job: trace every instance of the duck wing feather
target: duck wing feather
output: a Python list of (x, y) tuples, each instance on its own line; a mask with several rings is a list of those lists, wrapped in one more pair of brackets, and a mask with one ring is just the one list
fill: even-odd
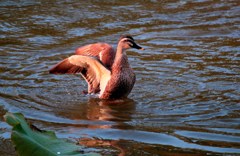
[(99, 85), (106, 85), (107, 81), (111, 78), (111, 73), (97, 58), (89, 56), (77, 55), (73, 55), (65, 59), (59, 63), (49, 70), (49, 73), (56, 74), (70, 74), (81, 73), (81, 74), (88, 84), (88, 93), (96, 93), (100, 91), (100, 87), (103, 88)]
[(115, 51), (113, 47), (110, 45), (106, 43), (93, 43), (95, 44), (90, 44), (77, 48), (75, 52), (76, 56), (77, 55), (94, 56), (98, 58), (109, 70), (113, 63), (115, 55)]

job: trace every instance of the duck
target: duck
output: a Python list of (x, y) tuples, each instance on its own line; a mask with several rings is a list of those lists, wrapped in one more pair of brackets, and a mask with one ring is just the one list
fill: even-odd
[(114, 50), (112, 46), (106, 43), (96, 43), (90, 44), (80, 47), (76, 49), (75, 54), (61, 61), (51, 68), (49, 71), (50, 74), (75, 74), (80, 73), (85, 80), (88, 84), (88, 94), (98, 94), (99, 99), (116, 99), (127, 98), (131, 91), (135, 83), (136, 78), (135, 74), (133, 70), (130, 66), (126, 52), (127, 49), (134, 48), (140, 50), (145, 50), (136, 43), (132, 36), (128, 35), (124, 35), (119, 38), (117, 46), (116, 51)]

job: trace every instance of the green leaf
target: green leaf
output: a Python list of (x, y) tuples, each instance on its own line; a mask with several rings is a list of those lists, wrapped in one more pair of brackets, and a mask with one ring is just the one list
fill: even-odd
[(4, 117), (7, 123), (13, 127), (12, 132), (11, 139), (15, 145), (17, 152), (20, 156), (28, 156), (32, 155), (37, 156), (58, 156), (62, 155), (67, 156), (98, 156), (100, 155), (96, 153), (92, 153), (82, 154), (83, 148), (82, 146), (79, 146), (73, 143), (68, 142), (62, 139), (57, 138), (54, 132), (48, 131), (36, 131), (31, 129), (25, 119), (23, 115), (19, 113), (5, 113)]

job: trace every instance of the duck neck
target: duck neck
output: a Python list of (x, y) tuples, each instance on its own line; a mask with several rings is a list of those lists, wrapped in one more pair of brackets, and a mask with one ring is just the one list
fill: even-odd
[(125, 50), (127, 49), (123, 49), (122, 46), (120, 46), (118, 45), (114, 61), (112, 68), (112, 72), (115, 73), (113, 72), (118, 72), (122, 70), (124, 69), (122, 68), (129, 68), (129, 65), (127, 56)]

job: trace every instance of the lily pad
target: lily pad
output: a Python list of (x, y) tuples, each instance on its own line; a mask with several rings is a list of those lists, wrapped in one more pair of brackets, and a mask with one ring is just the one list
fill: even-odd
[(11, 140), (12, 140), (15, 146), (18, 155), (23, 156), (27, 156), (31, 155), (38, 156), (58, 156), (62, 155), (67, 156), (99, 156), (99, 154), (95, 153), (84, 153), (83, 146), (77, 145), (73, 143), (66, 141), (67, 140), (57, 138), (54, 132), (50, 131), (48, 131), (34, 130), (30, 128), (23, 115), (19, 113), (5, 113), (4, 117), (7, 123), (13, 127), (11, 136)]

